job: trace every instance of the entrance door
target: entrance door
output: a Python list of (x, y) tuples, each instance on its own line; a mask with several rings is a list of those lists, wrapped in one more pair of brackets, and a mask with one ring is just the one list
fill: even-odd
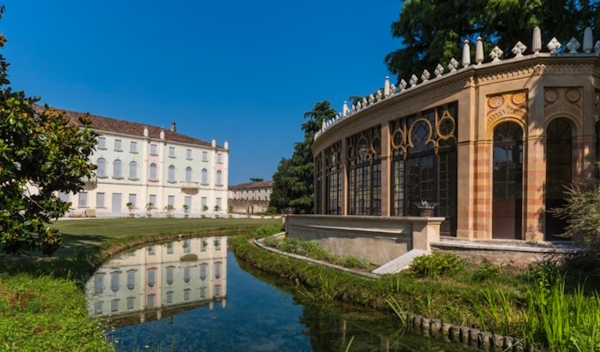
[(564, 233), (567, 224), (567, 219), (562, 219), (556, 217), (549, 211), (554, 208), (561, 208), (565, 206), (564, 186), (568, 185), (572, 180), (572, 128), (565, 119), (559, 118), (551, 121), (546, 130), (546, 181), (545, 204), (546, 208), (545, 225), (545, 241), (568, 240), (568, 238), (557, 236)]
[(112, 212), (115, 213), (121, 213), (122, 200), (121, 199), (121, 193), (113, 193), (112, 196)]
[(522, 170), (523, 158), (523, 133), (521, 127), (513, 122), (505, 122), (495, 128), (493, 140), (493, 189), (492, 212), (492, 237), (496, 239), (522, 239), (522, 182), (523, 174)]

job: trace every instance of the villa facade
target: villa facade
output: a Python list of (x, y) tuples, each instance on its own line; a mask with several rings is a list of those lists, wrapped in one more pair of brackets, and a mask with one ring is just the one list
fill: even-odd
[(268, 210), (271, 195), (273, 187), (273, 181), (252, 181), (254, 182), (245, 183), (232, 186), (229, 187), (228, 198), (228, 202), (233, 208), (233, 212), (238, 213), (246, 213), (251, 214), (255, 212), (264, 212)]
[[(97, 147), (89, 161), (97, 166), (96, 176), (86, 181), (84, 190), (77, 194), (60, 194), (61, 199), (72, 202), (73, 213), (90, 214), (97, 216), (113, 216), (124, 215), (130, 211), (126, 204), (133, 203), (133, 213), (143, 215), (147, 213), (146, 207), (148, 203), (153, 203), (151, 212), (164, 213), (167, 205), (173, 206), (175, 214), (183, 215), (186, 204), (189, 216), (198, 216), (206, 211), (210, 213), (227, 211), (227, 202), (229, 149), (227, 140), (222, 147), (214, 139), (209, 143), (177, 132), (175, 123), (171, 124), (171, 129), (165, 129), (133, 122), (91, 115), (92, 127), (99, 135)], [(62, 111), (74, 124), (82, 114), (69, 111)]]
[(453, 59), (447, 68), (439, 64), (432, 75), (427, 71), (412, 76), (408, 83), (402, 80), (398, 89), (386, 79), (384, 88), (349, 108), (345, 102), (342, 113), (334, 119), (324, 122), (312, 147), (315, 163), (315, 214), (338, 216), (410, 217), (419, 215), (418, 204), (423, 201), (437, 203), (433, 216), (442, 219), (440, 234), (467, 239), (516, 239), (534, 241), (564, 240), (555, 236), (563, 232), (567, 221), (553, 217), (549, 210), (564, 204), (564, 186), (594, 176), (593, 163), (598, 159), (600, 106), (600, 42), (593, 45), (591, 30), (587, 29), (581, 45), (575, 38), (563, 45), (554, 38), (547, 43), (548, 52), (543, 52), (540, 32), (536, 29), (530, 49), (520, 41), (513, 47), (511, 58), (503, 59), (503, 52), (497, 47), (489, 54), (493, 61), (485, 63), (482, 42), (476, 43), (474, 63), (468, 41), (465, 45), (461, 62)]

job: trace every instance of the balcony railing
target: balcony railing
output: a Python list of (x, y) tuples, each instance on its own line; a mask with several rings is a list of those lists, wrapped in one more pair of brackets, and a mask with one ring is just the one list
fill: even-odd
[(184, 189), (198, 189), (199, 187), (199, 183), (197, 182), (181, 181), (181, 188)]

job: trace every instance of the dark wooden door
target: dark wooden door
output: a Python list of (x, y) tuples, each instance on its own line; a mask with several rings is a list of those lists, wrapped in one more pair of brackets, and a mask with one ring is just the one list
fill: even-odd
[(523, 135), (521, 127), (514, 122), (507, 122), (499, 125), (494, 132), (493, 157), (493, 185), (492, 208), (492, 238), (503, 239), (522, 239), (522, 211), (523, 145), (522, 141)]

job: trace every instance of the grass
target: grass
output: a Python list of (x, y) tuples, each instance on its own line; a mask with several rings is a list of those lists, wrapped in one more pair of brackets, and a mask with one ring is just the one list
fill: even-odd
[(53, 258), (45, 258), (37, 254), (25, 256), (10, 256), (0, 255), (0, 351), (10, 350), (39, 351), (113, 351), (113, 347), (107, 343), (102, 332), (103, 328), (99, 321), (88, 316), (83, 289), (86, 280), (103, 261), (116, 252), (145, 243), (178, 238), (179, 234), (199, 236), (208, 236), (215, 233), (226, 233), (251, 230), (266, 224), (280, 224), (280, 220), (236, 219), (114, 219), (72, 220), (58, 221), (53, 225), (63, 233), (64, 245)]
[(318, 260), (326, 261), (338, 265), (348, 268), (372, 270), (376, 268), (376, 266), (370, 263), (368, 259), (351, 255), (337, 256), (329, 252), (317, 243), (300, 239), (287, 237), (281, 240), (271, 236), (265, 238), (264, 244), (270, 247), (276, 248), (284, 252), (296, 254)]
[(262, 238), (267, 234), (256, 233), (235, 237), (231, 244), (238, 258), (261, 270), (296, 283), (298, 292), (305, 298), (325, 302), (336, 300), (398, 314), (402, 324), (406, 324), (406, 313), (416, 314), (454, 324), (471, 327), (513, 337), (549, 351), (600, 351), (600, 298), (597, 280), (592, 283), (579, 273), (565, 271), (551, 262), (543, 262), (517, 273), (488, 263), (475, 267), (467, 265), (448, 255), (434, 255), (430, 259), (419, 261), (409, 272), (392, 275), (386, 275), (377, 280), (371, 280), (328, 268), (312, 265), (302, 261), (261, 250), (247, 242), (250, 237)]

